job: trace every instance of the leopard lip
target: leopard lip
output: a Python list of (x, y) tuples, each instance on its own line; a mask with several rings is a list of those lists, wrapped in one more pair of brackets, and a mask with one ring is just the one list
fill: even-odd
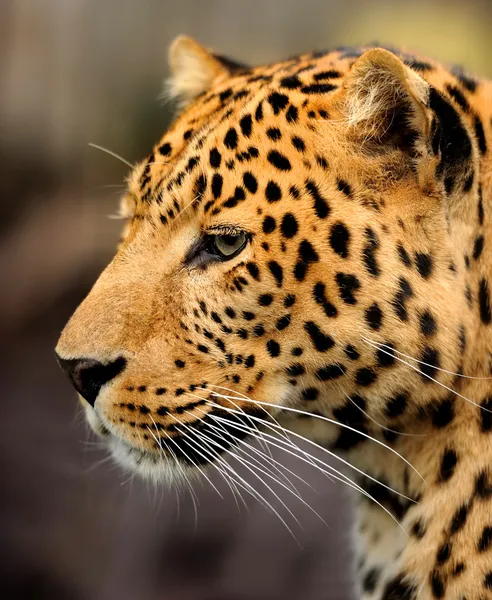
[(79, 395), (80, 402), (83, 407), (85, 414), (85, 418), (91, 429), (95, 434), (103, 438), (107, 437), (110, 433), (110, 428), (106, 424), (99, 414), (96, 409), (91, 406), (83, 397)]
[[(110, 423), (107, 427), (109, 445), (115, 457), (133, 468), (138, 468), (138, 463), (145, 459), (157, 466), (178, 462), (181, 467), (185, 466), (192, 469), (208, 465), (216, 461), (216, 456), (228, 452), (244, 438), (250, 436), (248, 418), (256, 412), (251, 410), (243, 417), (231, 416), (222, 409), (215, 409), (194, 425), (200, 439), (210, 434), (210, 444), (205, 447), (199, 447), (191, 441), (188, 430), (184, 431), (177, 430), (172, 436), (160, 437), (157, 431), (154, 437), (156, 443), (154, 448), (143, 448), (135, 445), (125, 436), (124, 432)], [(218, 417), (229, 417), (221, 423), (221, 433), (220, 446), (214, 435), (214, 420)], [(104, 427), (104, 417), (99, 418)]]

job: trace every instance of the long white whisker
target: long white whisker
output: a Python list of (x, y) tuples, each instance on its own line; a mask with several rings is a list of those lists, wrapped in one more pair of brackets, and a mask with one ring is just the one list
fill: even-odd
[(486, 408), (459, 393), (459, 392), (440, 382), (431, 376), (425, 373), (410, 363), (396, 356), (391, 354), (377, 345), (366, 341), (369, 345), (375, 348), (388, 355), (411, 368), (421, 375), (432, 381), (440, 386), (445, 389), (451, 392), (455, 395), (463, 399), (469, 403), (486, 412), (492, 413), (492, 410)]
[[(277, 428), (267, 422), (263, 422), (262, 425), (272, 431), (278, 436), (283, 437), (290, 446), (300, 452), (304, 453), (307, 459), (311, 461), (311, 456), (293, 442), (289, 437), (278, 421), (264, 407), (260, 406), (259, 407), (266, 415), (270, 419), (272, 419), (277, 426)], [(217, 396), (222, 397), (237, 406), (232, 400), (230, 396), (221, 395), (216, 392), (212, 392)], [(241, 399), (259, 404), (249, 398), (243, 394), (241, 394), (242, 398)], [(197, 395), (189, 394), (187, 395), (203, 400), (207, 400), (207, 399)], [(227, 390), (232, 391), (222, 386), (216, 386), (209, 384), (210, 386)], [(330, 475), (327, 473), (323, 473), (327, 478), (331, 479)], [(268, 453), (273, 461), (273, 456), (268, 449)], [(260, 444), (264, 447), (264, 442), (260, 438)], [(238, 408), (245, 414), (247, 414), (239, 407)], [(249, 418), (250, 422), (254, 425), (253, 421)], [(305, 482), (308, 486), (307, 482)]]
[[(249, 513), (249, 508), (246, 503), (239, 491), (236, 487), (237, 483), (228, 473), (223, 471), (223, 469), (219, 468), (214, 462), (208, 461), (214, 466), (224, 479), (229, 486), (234, 497), (239, 511), (239, 506), (236, 495), (231, 485), (232, 484), (236, 490), (243, 504)], [(181, 468), (180, 462), (170, 448), (168, 448), (172, 453), (179, 468)], [(176, 442), (164, 431), (165, 435), (176, 445)], [(214, 451), (217, 456), (220, 461), (221, 459), (220, 455)], [(155, 422), (151, 417), (153, 422), (156, 427)], [(194, 431), (195, 436), (196, 435), (197, 431)], [(207, 452), (210, 454), (210, 451)]]
[[(272, 475), (267, 473), (260, 468), (256, 467), (259, 471), (264, 473), (266, 475), (271, 479), (280, 485), (293, 495), (303, 504), (310, 510), (326, 525), (327, 525), (326, 521), (304, 500), (297, 490), (292, 490), (291, 488), (284, 484)], [(249, 459), (253, 459), (257, 463), (263, 466), (262, 463), (250, 455), (246, 453), (246, 455)], [(218, 431), (218, 427), (211, 424), (207, 425), (216, 432)], [(212, 433), (212, 435), (219, 435), (216, 433)], [(258, 435), (258, 438), (261, 438), (261, 435)], [(221, 439), (224, 439), (221, 435)]]
[[(177, 456), (169, 445), (163, 440), (162, 441), (165, 445), (166, 449), (172, 456), (178, 468), (181, 472), (183, 476), (185, 482), (189, 490), (193, 505), (194, 509), (194, 533), (195, 535), (197, 530), (198, 524), (198, 509), (199, 501), (194, 490), (184, 469), (181, 465), (179, 460)], [(170, 441), (173, 441), (166, 431), (162, 431)]]
[(343, 392), (346, 398), (357, 408), (370, 420), (376, 424), (376, 425), (382, 429), (402, 436), (413, 437), (425, 437), (429, 434), (416, 434), (401, 432), (390, 428), (380, 423), (365, 411), (359, 406), (357, 404), (349, 395)]
[[(214, 454), (220, 458), (220, 455), (214, 451), (213, 452), (203, 446), (199, 446), (202, 450), (211, 456), (211, 459), (207, 459), (210, 465), (215, 468), (224, 480), (230, 489), (235, 501), (239, 515), (240, 513), (240, 509), (236, 492), (239, 496), (241, 500), (247, 511), (249, 511), (249, 509), (238, 489), (237, 489), (235, 481), (232, 479), (227, 471), (225, 471), (214, 462)], [(197, 438), (197, 432), (193, 430), (194, 437)], [(190, 441), (191, 444), (191, 438)]]
[(119, 160), (133, 170), (134, 166), (134, 165), (128, 161), (118, 154), (104, 147), (94, 143), (88, 143), (89, 146), (93, 148), (97, 149), (110, 155)]
[[(414, 471), (424, 483), (426, 483), (424, 478), (412, 464), (394, 449), (373, 437), (348, 425), (321, 415), (316, 415), (302, 410), (266, 402), (248, 399), (244, 401), (271, 407), (277, 409), (283, 410), (297, 414), (303, 414), (341, 427), (347, 429), (375, 442), (379, 445), (385, 448), (398, 457)], [(310, 443), (315, 445), (323, 449), (323, 451), (328, 452), (327, 449), (304, 437), (294, 432), (289, 432), (289, 434), (306, 440)], [(343, 462), (347, 462), (335, 454), (331, 453), (335, 457)], [(216, 395), (228, 399), (228, 397), (212, 391)], [(257, 417), (250, 416), (256, 421)], [(218, 408), (225, 408), (217, 404)], [(348, 463), (347, 463), (353, 468), (356, 468)], [(279, 426), (271, 425), (275, 427)]]
[[(415, 500), (397, 491), (356, 467), (346, 460), (317, 443), (295, 432), (291, 431), (290, 434), (305, 441), (338, 460), (350, 468), (367, 478), (387, 489), (397, 495), (411, 502), (415, 503)], [(224, 410), (236, 413), (235, 409), (233, 409), (219, 405), (209, 400), (206, 400), (209, 404)], [(260, 422), (263, 420), (251, 415), (251, 418)], [(313, 459), (317, 461), (320, 460), (313, 456)], [(264, 433), (264, 435), (270, 435), (265, 433)]]
[[(228, 449), (221, 446), (224, 452), (225, 452), (237, 460), (249, 471), (268, 489), (270, 493), (274, 495), (277, 500), (282, 504), (287, 511), (302, 529), (300, 523), (293, 513), (277, 493), (273, 489), (273, 488), (264, 481), (247, 462), (240, 457), (235, 454)], [(283, 518), (279, 514), (279, 517), (282, 521), (285, 526), (297, 543), (299, 543), (296, 537), (291, 529)], [(215, 444), (217, 443), (209, 438), (208, 438), (210, 443)], [(282, 484), (277, 479), (276, 482)], [(286, 486), (283, 486), (287, 489), (290, 489)], [(268, 474), (267, 473), (263, 471), (264, 474)], [(184, 425), (182, 422), (180, 425)]]
[(176, 514), (176, 518), (175, 523), (178, 524), (180, 519), (181, 513), (180, 498), (178, 488), (176, 485), (174, 488), (176, 499), (176, 507), (177, 505)]
[[(272, 466), (279, 475), (282, 476), (295, 492), (299, 495), (299, 492), (286, 475), (284, 475), (280, 469), (274, 465), (270, 465), (270, 461), (276, 463), (296, 477), (308, 485), (308, 483), (291, 471), (286, 467), (274, 459), (269, 455), (255, 448), (244, 440), (236, 440), (243, 446), (245, 446), (264, 460), (262, 462), (253, 457), (243, 448), (236, 445), (236, 449), (252, 460), (258, 462), (272, 473), (273, 471), (268, 466)], [(227, 434), (226, 429), (219, 422), (220, 429)], [(204, 415), (208, 415), (206, 411), (200, 410)], [(221, 436), (224, 441), (228, 441), (222, 436)], [(255, 425), (255, 430), (259, 431)], [(209, 427), (213, 427), (211, 423)]]
[(86, 475), (96, 470), (105, 464), (114, 460), (112, 455), (109, 455), (93, 463), (85, 469), (83, 471), (84, 475)]
[[(272, 460), (312, 489), (315, 490), (310, 484), (296, 474), (271, 456), (264, 453), (255, 448), (244, 440), (235, 440), (235, 442), (245, 446), (262, 458), (264, 462), (259, 461), (259, 460), (247, 453), (245, 449), (238, 446), (236, 446), (236, 450), (240, 451), (247, 457), (268, 470), (271, 474), (273, 472), (268, 468), (270, 459)], [(226, 439), (220, 432), (228, 433), (224, 426), (219, 422), (217, 427), (209, 423), (208, 426), (214, 429), (221, 438), (227, 443)], [(291, 493), (293, 493), (302, 501), (299, 491), (293, 485), (291, 481), (287, 477), (287, 482), (292, 487)], [(261, 432), (255, 425), (254, 430), (259, 434), (256, 436), (259, 440), (261, 437)], [(207, 411), (200, 411), (207, 416)], [(277, 480), (277, 482), (284, 487), (282, 483)], [(281, 471), (276, 468), (277, 473)], [(213, 418), (213, 414), (208, 416)]]
[[(157, 437), (149, 426), (146, 426), (149, 432), (158, 445), (158, 446), (165, 457), (165, 453), (162, 444), (165, 441), (161, 437)], [(184, 471), (181, 467), (180, 463), (177, 457), (172, 450), (171, 451), (168, 447), (165, 443), (166, 448), (170, 453), (176, 463), (177, 467), (181, 470), (184, 478), (186, 478)], [(157, 432), (159, 431), (158, 427), (154, 419), (150, 413), (149, 416), (152, 422), (154, 427)], [(168, 435), (169, 439), (172, 439), (169, 437)]]
[[(217, 456), (217, 458), (228, 472), (232, 472), (233, 475), (229, 475), (236, 483), (238, 485), (271, 512), (287, 527), (279, 513), (257, 490), (235, 471), (233, 467), (223, 460), (220, 454), (216, 451), (212, 450)], [(212, 442), (214, 446), (218, 446), (223, 452), (225, 449), (224, 447), (210, 439), (205, 435), (200, 433), (199, 435), (205, 444), (209, 447)]]
[[(204, 458), (216, 469), (226, 482), (229, 487), (234, 498), (239, 512), (239, 506), (236, 494), (231, 484), (231, 480), (235, 488), (234, 482), (226, 472), (225, 475), (223, 469), (219, 468), (216, 464), (207, 457), (202, 455), (200, 452), (198, 453)], [(191, 438), (188, 438), (188, 441), (185, 440), (188, 445), (197, 451), (195, 445), (191, 446), (192, 442)], [(213, 457), (213, 454), (208, 450), (202, 446), (199, 446), (202, 450)], [(242, 501), (246, 509), (248, 509), (247, 505), (241, 495), (239, 494)], [(202, 471), (200, 470), (204, 476), (208, 479)], [(216, 487), (211, 484), (214, 488)], [(193, 433), (196, 434), (196, 432)]]
[[(167, 451), (171, 453), (176, 463), (179, 467), (183, 475), (186, 484), (190, 492), (190, 497), (191, 497), (194, 510), (194, 527), (193, 532), (195, 535), (197, 530), (198, 524), (198, 511), (199, 501), (193, 488), (185, 472), (181, 467), (177, 456), (168, 444), (164, 442)], [(166, 435), (168, 433), (164, 432)], [(169, 435), (169, 439), (171, 439)]]
[[(247, 446), (252, 451), (261, 456), (265, 462), (271, 461), (279, 467), (276, 471), (283, 469), (308, 487), (314, 492), (319, 493), (316, 489), (304, 479), (279, 461), (273, 458), (272, 454), (269, 450), (268, 454), (267, 454), (249, 444), (244, 440), (238, 440), (239, 444)], [(256, 437), (261, 443), (263, 448), (267, 443), (259, 436)], [(288, 482), (297, 493), (299, 493), (297, 489), (287, 477), (286, 478)], [(197, 408), (203, 415), (208, 415), (208, 412), (198, 407)], [(261, 434), (261, 430), (255, 425), (254, 430)], [(291, 442), (291, 440), (288, 440), (291, 445), (297, 449), (301, 450)], [(227, 432), (223, 426), (219, 424), (221, 428), (225, 432)]]
[[(224, 499), (220, 492), (210, 479), (205, 473), (202, 468), (185, 453), (185, 455), (187, 458), (208, 482), (221, 498)], [(198, 450), (192, 446), (190, 444), (188, 440), (190, 440), (190, 436), (185, 435), (184, 438), (185, 443), (196, 452), (203, 458), (208, 461), (210, 459), (205, 456)], [(172, 440), (172, 437), (169, 438)]]
[[(248, 397), (241, 392), (232, 390), (232, 389), (222, 386), (215, 385), (213, 384), (209, 384), (209, 387), (213, 387), (215, 388), (224, 390), (237, 395), (240, 397), (236, 399), (248, 399)], [(277, 422), (268, 412), (265, 408), (260, 407), (265, 413), (265, 414), (271, 418), (276, 422)], [(270, 453), (268, 446), (265, 446), (265, 451), (269, 453)], [(239, 409), (241, 408), (239, 407), (234, 403), (235, 406)], [(229, 400), (232, 397), (228, 396)]]
[[(186, 436), (188, 435), (184, 434), (184, 438), (183, 440), (192, 450), (196, 452), (209, 463), (210, 459), (199, 450), (199, 447), (203, 449), (197, 440), (192, 440), (191, 436)], [(223, 496), (204, 471), (201, 467), (187, 455), (185, 454), (195, 467), (208, 482), (221, 498), (224, 499)]]
[[(185, 456), (190, 462), (201, 474), (208, 482), (211, 486), (223, 500), (223, 496), (197, 463), (191, 459), (189, 455), (187, 454), (181, 449)], [(193, 449), (188, 442), (188, 436), (185, 436), (184, 442)], [(171, 436), (168, 436), (171, 441), (176, 445), (176, 443)], [(160, 446), (160, 443), (154, 435), (154, 437)], [(196, 453), (197, 452), (203, 457), (203, 455), (195, 449)], [(207, 461), (209, 459), (205, 457), (204, 457)]]
[[(275, 459), (270, 457), (270, 454), (266, 454), (245, 441), (246, 440), (238, 440), (240, 444), (245, 446), (254, 452), (262, 457), (265, 462), (270, 461), (279, 467), (275, 470), (279, 473), (282, 468), (305, 485), (310, 488), (313, 492), (320, 493), (312, 485), (293, 471), (279, 461)], [(297, 489), (287, 477), (285, 476), (289, 484), (292, 486), (293, 490), (299, 493)], [(261, 435), (261, 431), (255, 427), (255, 431), (257, 431), (259, 436), (258, 438), (261, 443), (262, 440)], [(238, 446), (238, 450), (240, 449)]]
[[(255, 403), (266, 415), (270, 420), (271, 418), (278, 427), (277, 430), (267, 422), (263, 423), (263, 426), (274, 432), (277, 436), (279, 435), (285, 439), (290, 445), (298, 451), (303, 453), (310, 462), (312, 461), (310, 454), (306, 452), (292, 441), (284, 431), (278, 420), (274, 416), (269, 413), (267, 409), (260, 405), (262, 404), (254, 401), (244, 394), (240, 392), (236, 392), (241, 396), (241, 399)], [(234, 391), (226, 387), (209, 384), (210, 387), (214, 387), (218, 389), (222, 389), (234, 393)], [(212, 392), (217, 396), (222, 397), (232, 402), (231, 397)], [(324, 472), (323, 475), (332, 481), (331, 477), (329, 473)], [(260, 442), (263, 446), (264, 441), (260, 440)], [(268, 452), (271, 457), (271, 453), (268, 449)], [(201, 397), (197, 396), (195, 397), (199, 398)]]
[[(275, 514), (271, 506), (252, 486), (243, 480), (235, 470), (229, 464), (225, 462), (221, 455), (212, 447), (210, 445), (209, 437), (194, 430), (194, 435), (198, 436), (207, 447), (209, 448), (208, 453), (220, 463), (224, 467), (218, 467), (214, 461), (210, 463), (216, 468), (217, 468), (223, 477), (230, 480), (231, 483), (237, 491), (242, 502), (249, 514), (250, 512), (249, 508), (236, 486), (240, 487), (254, 498), (262, 503), (267, 509), (272, 511)], [(238, 481), (228, 472), (230, 471), (241, 481)], [(254, 493), (249, 489), (250, 487), (256, 493)], [(224, 450), (224, 448), (220, 445), (218, 446)], [(227, 443), (227, 442), (223, 437), (222, 439)], [(244, 485), (240, 482), (243, 481)]]
[(484, 381), (492, 380), (492, 377), (486, 377), (470, 376), (450, 371), (425, 362), (418, 359), (402, 352), (401, 352), (390, 346), (363, 336), (360, 336), (362, 340), (368, 343), (377, 344), (381, 348), (386, 348), (399, 355), (409, 359), (419, 364), (431, 367), (438, 371), (458, 377), (466, 379)]
[[(315, 460), (323, 465), (325, 469), (316, 464), (309, 461), (305, 458), (278, 444), (269, 438), (275, 439), (282, 444), (286, 444), (280, 437), (275, 438), (269, 434), (262, 432), (262, 436), (268, 436), (264, 439), (267, 443), (284, 451), (298, 459), (314, 467), (322, 473), (326, 473), (326, 468), (330, 469), (337, 474), (330, 473), (330, 477), (341, 482), (359, 492), (379, 506), (407, 535), (407, 533), (403, 527), (392, 513), (364, 489), (344, 474), (338, 471), (333, 467), (314, 457)], [(221, 420), (230, 426), (239, 430), (248, 432), (253, 436), (257, 437), (248, 427), (238, 425), (222, 417), (213, 416), (212, 418)]]
[[(283, 487), (291, 493), (296, 494), (280, 481), (271, 475), (266, 471), (258, 466), (254, 467), (250, 462), (251, 467), (256, 469)], [(247, 465), (246, 461), (226, 448), (225, 447), (224, 451), (239, 461), (249, 470), (253, 472)], [(295, 516), (290, 510), (283, 502), (280, 497), (275, 494), (274, 490), (267, 485), (264, 481), (261, 482), (265, 485), (277, 498), (285, 507), (291, 515), (298, 523), (300, 525)], [(193, 429), (184, 423), (179, 421), (174, 415), (170, 415), (182, 426), (184, 426), (191, 431), (193, 431)], [(301, 501), (303, 500), (299, 495), (295, 496)], [(257, 477), (259, 476), (256, 473), (253, 474)], [(212, 440), (208, 439), (212, 444)]]
[[(157, 437), (149, 426), (146, 426), (149, 432), (158, 445), (164, 455), (165, 454), (161, 444), (164, 443), (166, 447), (166, 450), (170, 453), (174, 460), (178, 469), (182, 472), (183, 478), (189, 489), (195, 509), (195, 531), (197, 524), (197, 502), (199, 505), (199, 502), (195, 492), (184, 469), (181, 464), (177, 456), (169, 446), (165, 442), (162, 438)], [(153, 415), (149, 415), (157, 432), (158, 428), (156, 423), (152, 416)], [(168, 437), (169, 440), (173, 441), (171, 437), (164, 430), (164, 434)]]
[(86, 447), (85, 449), (93, 451), (94, 450), (98, 451), (103, 449), (107, 451), (107, 442), (104, 440), (92, 441), (94, 440), (80, 440), (81, 444)]
[[(272, 463), (272, 466), (283, 479), (299, 494), (299, 492), (288, 477), (278, 468), (277, 468), (275, 464), (277, 461), (274, 460), (269, 447), (260, 440), (260, 443), (265, 451), (266, 452), (262, 452), (258, 451), (251, 446), (249, 447), (255, 452), (259, 452), (264, 455), (268, 454), (267, 458)], [(251, 426), (259, 431), (253, 420), (250, 419), (248, 414), (239, 406), (232, 400), (230, 401), (237, 409), (243, 413), (245, 417), (251, 424)], [(289, 470), (283, 465), (281, 466), (286, 470)], [(306, 481), (305, 483), (308, 485)]]

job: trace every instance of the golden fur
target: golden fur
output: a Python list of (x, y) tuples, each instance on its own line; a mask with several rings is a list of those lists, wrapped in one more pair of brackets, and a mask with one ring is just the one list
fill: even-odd
[[(178, 478), (184, 468), (196, 474), (197, 469), (180, 454), (181, 467), (173, 467), (173, 444), (183, 452), (185, 436), (211, 436), (211, 419), (270, 413), (289, 429), (346, 455), (352, 464), (379, 482), (361, 476), (357, 483), (394, 516), (362, 497), (359, 514), (360, 580), (363, 598), (481, 600), (492, 597), (492, 437), (490, 268), (492, 252), (489, 214), (492, 207), (492, 85), (430, 60), (382, 49), (347, 49), (305, 55), (280, 63), (250, 69), (213, 55), (188, 38), (180, 38), (172, 45), (170, 94), (179, 97), (182, 110), (149, 157), (132, 171), (123, 204), (128, 219), (119, 251), (63, 331), (56, 351), (64, 361), (85, 358), (108, 364), (124, 356), (125, 368), (99, 391), (93, 408), (84, 401), (93, 425), (105, 434), (116, 457), (132, 468), (155, 478)], [(241, 232), (249, 237), (244, 249), (229, 261), (199, 250), (204, 241)], [(284, 406), (329, 418), (339, 425), (285, 411)], [(249, 399), (267, 403), (261, 412)], [(208, 463), (215, 457), (209, 445)]]

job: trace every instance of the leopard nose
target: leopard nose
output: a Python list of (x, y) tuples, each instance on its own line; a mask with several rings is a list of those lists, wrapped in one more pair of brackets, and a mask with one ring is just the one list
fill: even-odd
[(103, 385), (115, 378), (118, 374), (122, 372), (126, 365), (126, 358), (120, 357), (113, 361), (105, 364), (93, 359), (84, 358), (72, 359), (63, 359), (58, 356), (58, 362), (62, 368), (69, 377), (77, 392), (88, 402), (93, 406), (100, 390)]

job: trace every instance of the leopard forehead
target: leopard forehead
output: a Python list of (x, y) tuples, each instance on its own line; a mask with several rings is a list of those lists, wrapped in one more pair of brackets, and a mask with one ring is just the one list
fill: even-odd
[[(307, 54), (285, 62), (264, 67), (235, 69), (216, 79), (187, 105), (150, 155), (134, 171), (129, 180), (129, 196), (139, 219), (144, 214), (154, 212), (163, 224), (171, 223), (185, 208), (200, 213), (201, 218), (229, 220), (228, 209), (236, 208), (248, 196), (244, 213), (251, 215), (256, 205), (269, 206), (272, 211), (283, 204), (274, 204), (285, 198), (298, 199), (305, 181), (319, 181), (327, 187), (338, 174), (354, 181), (361, 178), (359, 195), (375, 205), (374, 190), (388, 185), (386, 173), (391, 171), (394, 179), (405, 165), (386, 157), (371, 161), (360, 155), (346, 138), (351, 116), (344, 110), (342, 88), (357, 54), (342, 51), (333, 53)], [(344, 181), (333, 181), (340, 188)]]

